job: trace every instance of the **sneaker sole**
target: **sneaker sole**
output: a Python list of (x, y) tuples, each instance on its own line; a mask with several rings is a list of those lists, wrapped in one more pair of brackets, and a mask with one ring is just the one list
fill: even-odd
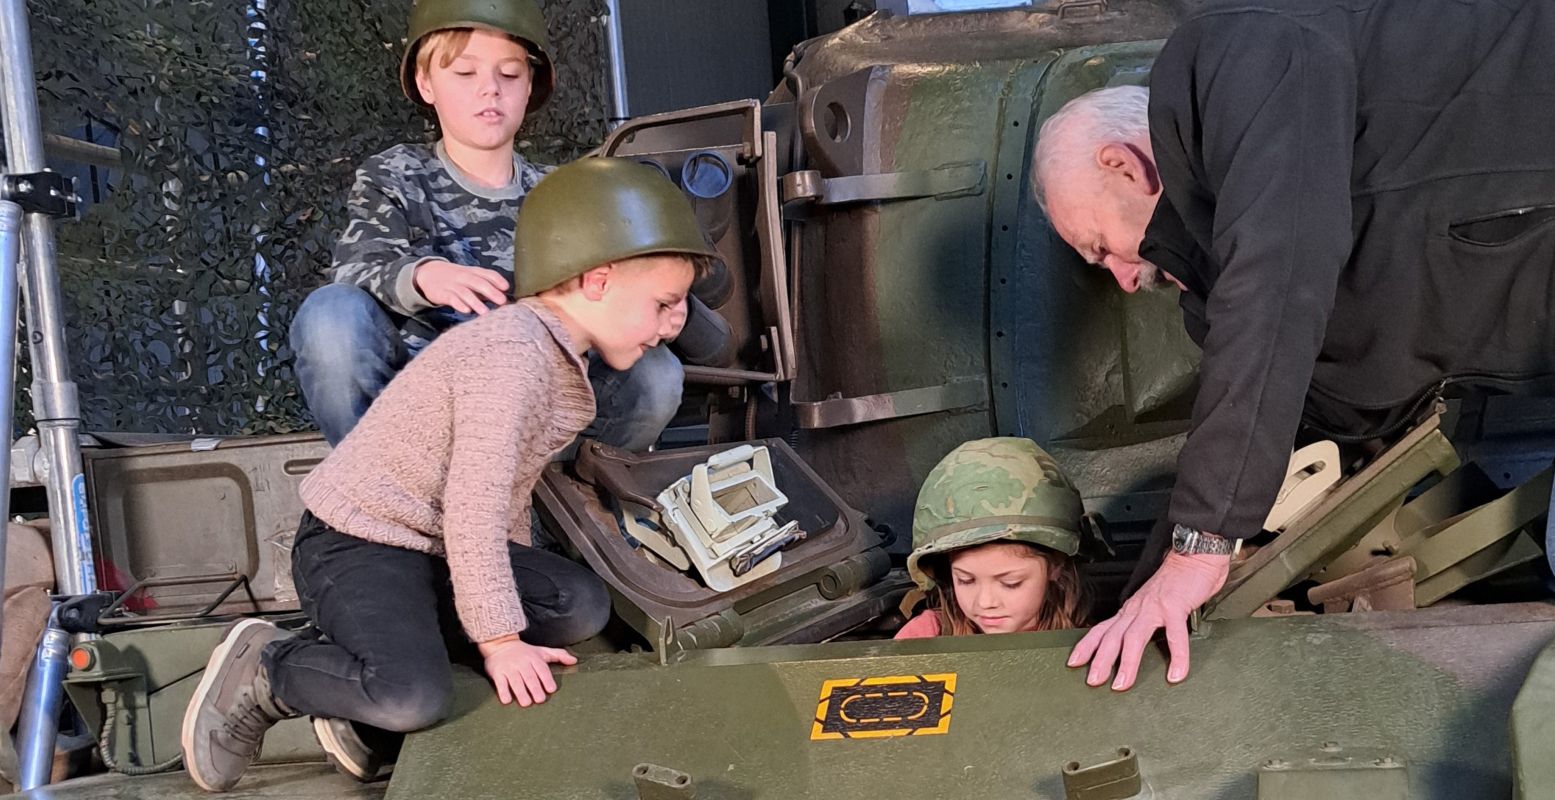
[(192, 732), (198, 709), (202, 706), (211, 690), (220, 671), (218, 667), (224, 662), (246, 627), (253, 625), (271, 625), (263, 620), (250, 618), (240, 621), (229, 630), (208, 660), (206, 668), (185, 712), (181, 732), (181, 746), (186, 772), (197, 785), (209, 792), (225, 791), (216, 788), (197, 773), (194, 760), (189, 757), (193, 747)]
[(314, 718), (312, 723), (315, 734), (329, 762), (338, 770), (361, 782), (365, 783), (373, 781), (377, 776), (368, 774), (366, 769), (363, 765), (340, 758), (337, 753), (344, 752), (345, 748), (334, 735), (333, 729), (324, 718)]

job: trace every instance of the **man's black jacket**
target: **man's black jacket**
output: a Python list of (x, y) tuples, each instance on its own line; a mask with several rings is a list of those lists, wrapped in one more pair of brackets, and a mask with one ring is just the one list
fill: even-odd
[(1551, 313), (1555, 306), (1555, 0), (1243, 0), (1206, 4), (1173, 33), (1156, 61), (1151, 80), (1151, 143), (1165, 189), (1140, 254), (1184, 282), (1184, 321), (1202, 347), (1201, 385), (1170, 511), (1172, 521), (1238, 538), (1258, 531), (1278, 489), (1305, 403), (1307, 422), (1339, 434), (1371, 434), (1445, 380), (1494, 378), (1514, 384), (1555, 374)]

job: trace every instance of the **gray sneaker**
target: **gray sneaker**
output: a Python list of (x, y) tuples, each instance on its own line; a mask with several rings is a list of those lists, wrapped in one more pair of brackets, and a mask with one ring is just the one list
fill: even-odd
[(223, 792), (235, 785), (258, 753), (265, 732), (278, 721), (295, 715), (273, 696), (260, 656), (266, 644), (292, 636), (266, 621), (257, 619), (243, 619), (230, 628), (213, 653), (186, 711), (182, 731), (182, 749), (187, 771), (196, 784), (208, 791)]
[(315, 734), (330, 762), (341, 772), (361, 782), (371, 782), (392, 773), (393, 763), (385, 758), (386, 754), (366, 743), (353, 723), (349, 720), (315, 717), (311, 720)]

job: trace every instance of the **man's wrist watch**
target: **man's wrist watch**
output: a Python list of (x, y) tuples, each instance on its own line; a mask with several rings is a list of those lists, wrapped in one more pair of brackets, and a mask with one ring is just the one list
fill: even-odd
[(1231, 539), (1178, 524), (1174, 528), (1172, 534), (1172, 551), (1182, 555), (1206, 554), (1221, 555), (1233, 555), (1240, 547), (1240, 540)]

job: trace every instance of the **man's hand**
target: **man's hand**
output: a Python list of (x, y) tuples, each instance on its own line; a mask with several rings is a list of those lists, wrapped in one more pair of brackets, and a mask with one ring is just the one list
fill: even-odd
[(1205, 554), (1185, 555), (1169, 552), (1158, 571), (1124, 604), (1116, 616), (1097, 625), (1080, 641), (1070, 655), (1067, 666), (1078, 667), (1090, 662), (1087, 683), (1097, 687), (1107, 681), (1116, 662), (1118, 669), (1111, 689), (1122, 691), (1129, 689), (1135, 682), (1143, 653), (1156, 631), (1164, 626), (1170, 656), (1167, 680), (1175, 684), (1186, 678), (1189, 670), (1189, 645), (1187, 618), (1192, 611), (1210, 599), (1224, 584), (1229, 571), (1230, 556)]
[(575, 665), (577, 659), (564, 649), (541, 647), (525, 643), (513, 635), (477, 644), (484, 659), (485, 671), (496, 687), (499, 701), (505, 705), (516, 700), (519, 706), (524, 707), (544, 702), (547, 696), (558, 689), (549, 664)]
[(414, 286), (428, 302), (438, 306), (446, 306), (463, 313), (485, 314), (489, 309), (487, 303), (498, 306), (508, 303), (509, 281), (498, 272), (482, 268), (462, 266), (441, 260), (431, 260), (417, 265), (413, 277)]

